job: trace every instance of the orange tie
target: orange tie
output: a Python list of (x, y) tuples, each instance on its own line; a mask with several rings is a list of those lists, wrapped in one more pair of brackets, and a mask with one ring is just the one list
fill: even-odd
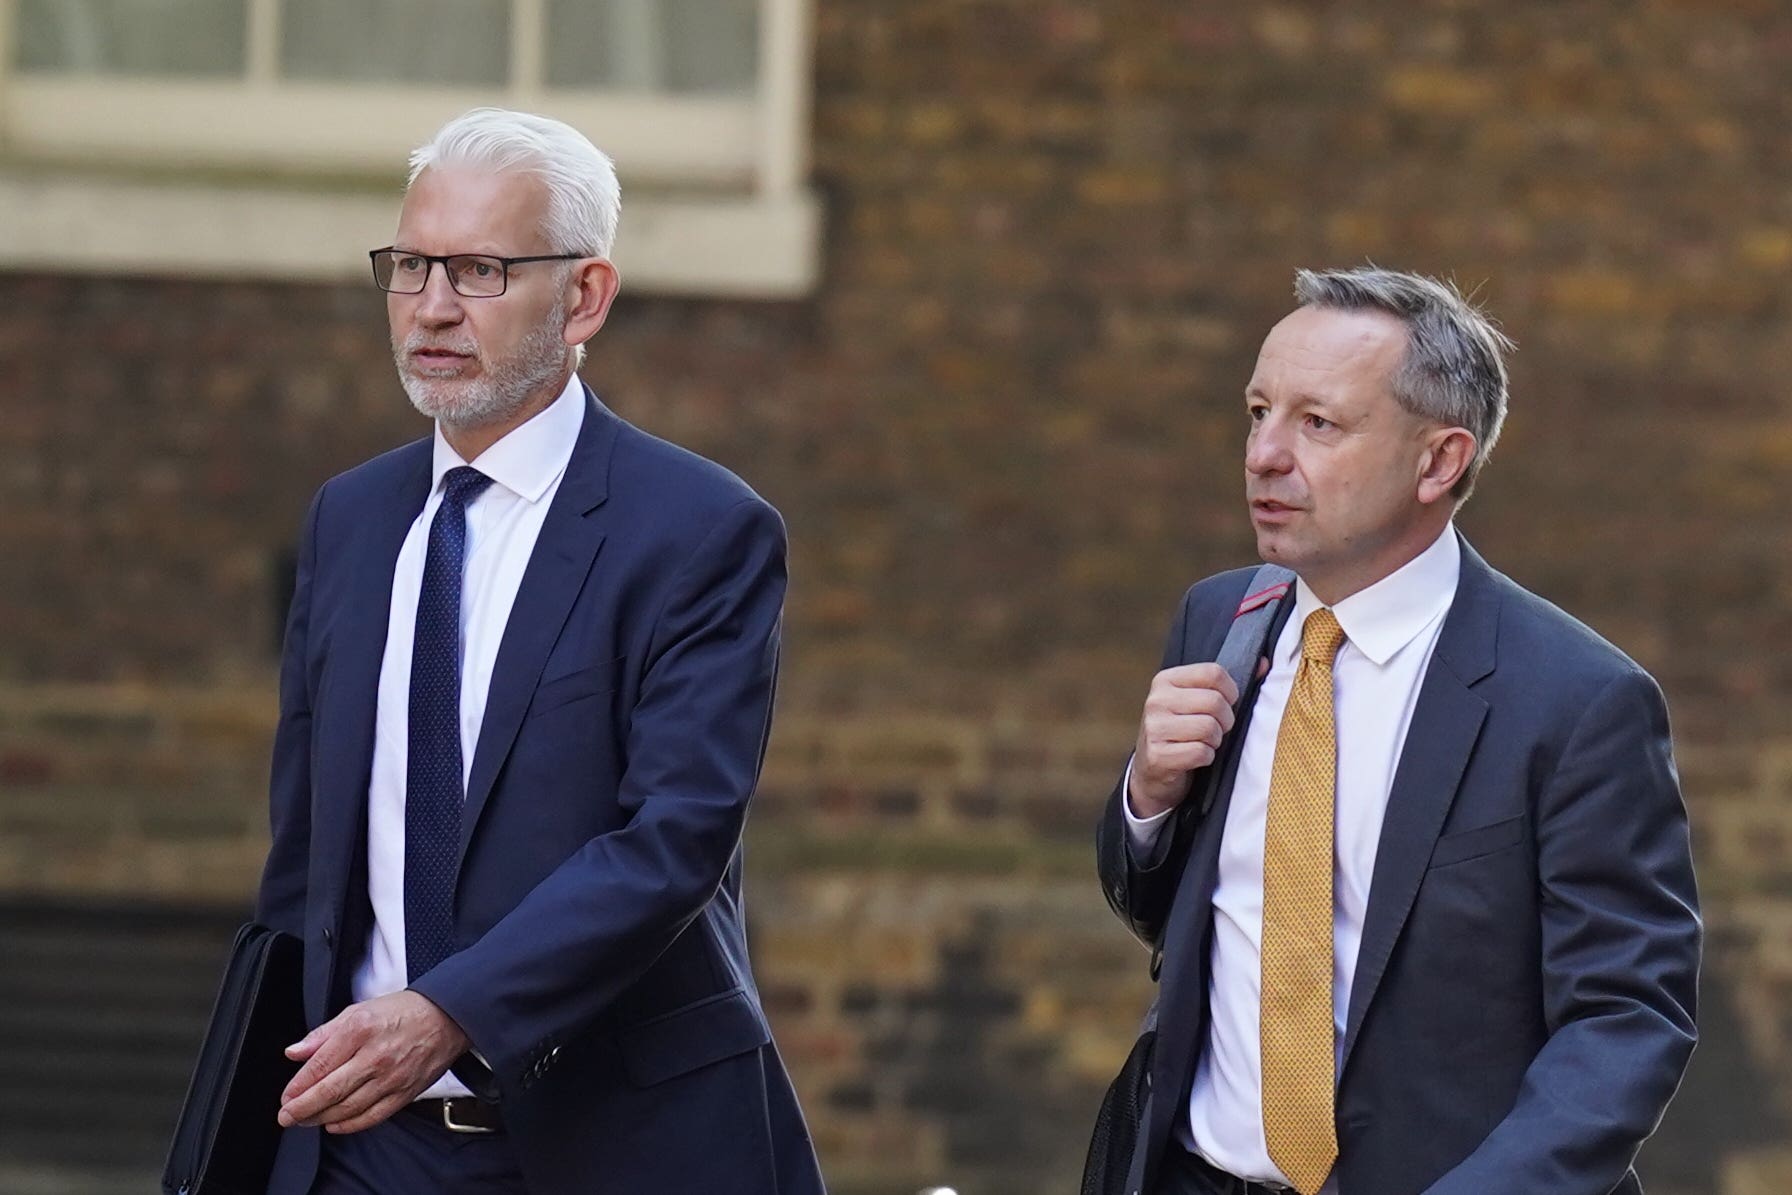
[(1265, 837), (1260, 1019), (1263, 1119), (1269, 1156), (1302, 1195), (1314, 1195), (1324, 1183), (1337, 1156), (1335, 1117), (1335, 1032), (1333, 998), (1333, 890), (1336, 754), (1332, 667), (1345, 636), (1332, 610), (1321, 608), (1309, 615), (1303, 627), (1300, 661), (1278, 735), (1271, 778)]

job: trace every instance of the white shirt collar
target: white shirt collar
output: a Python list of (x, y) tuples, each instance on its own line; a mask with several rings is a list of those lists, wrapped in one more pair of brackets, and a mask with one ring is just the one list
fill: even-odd
[(554, 402), (487, 448), (474, 462), (465, 462), (447, 442), (438, 423), (434, 432), (432, 492), (440, 486), (443, 476), (452, 468), (472, 463), (486, 476), (531, 504), (541, 499), (555, 479), (565, 472), (586, 412), (583, 385), (575, 372)]
[[(1452, 522), (1426, 550), (1390, 575), (1338, 602), (1332, 609), (1350, 644), (1379, 668), (1452, 605), (1460, 572), (1461, 550)], [(1304, 627), (1307, 616), (1324, 605), (1303, 580), (1297, 580), (1296, 603), (1292, 618), (1297, 627)], [(1293, 637), (1297, 653), (1299, 636)]]

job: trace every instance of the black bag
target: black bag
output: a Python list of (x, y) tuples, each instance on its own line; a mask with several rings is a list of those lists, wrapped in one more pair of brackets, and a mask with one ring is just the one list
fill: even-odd
[(284, 1049), (307, 1033), (302, 1002), (302, 944), (297, 937), (250, 923), (239, 929), (176, 1128), (161, 1181), (165, 1195), (265, 1195), (281, 1131), (276, 1119), (281, 1093), (301, 1066), (285, 1057)]
[(1116, 1077), (1110, 1085), (1098, 1110), (1082, 1178), (1080, 1195), (1112, 1195), (1123, 1193), (1142, 1127), (1145, 1104), (1149, 1091), (1149, 1070), (1155, 1046), (1156, 1004), (1147, 1016), (1147, 1022)]
[[(1154, 999), (1137, 1040), (1099, 1107), (1081, 1182), (1080, 1195), (1137, 1195), (1128, 1190), (1150, 1091), (1150, 1071), (1157, 1032), (1158, 1008)], [(1264, 564), (1254, 574), (1227, 633), (1217, 660), (1230, 674), (1240, 694), (1239, 711), (1254, 699), (1257, 679), (1256, 671), (1281, 607), (1293, 589), (1294, 573), (1282, 567)], [(1177, 821), (1190, 815), (1205, 816), (1214, 802), (1221, 770), (1216, 759), (1198, 806), (1192, 810), (1187, 800), (1171, 818)], [(1156, 982), (1162, 959), (1161, 945), (1152, 955), (1151, 978)]]

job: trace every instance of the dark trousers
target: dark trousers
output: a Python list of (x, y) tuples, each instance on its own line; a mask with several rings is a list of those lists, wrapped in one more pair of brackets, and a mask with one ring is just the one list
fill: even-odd
[(309, 1195), (528, 1195), (507, 1134), (459, 1134), (403, 1110), (384, 1123), (362, 1132), (344, 1135), (322, 1134), (320, 1164)]
[(1216, 1169), (1203, 1159), (1172, 1142), (1166, 1150), (1156, 1187), (1156, 1195), (1295, 1195), (1290, 1189), (1249, 1182)]

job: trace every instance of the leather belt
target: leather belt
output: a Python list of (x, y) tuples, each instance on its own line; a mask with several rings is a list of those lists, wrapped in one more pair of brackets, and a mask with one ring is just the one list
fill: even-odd
[(471, 1134), (491, 1134), (504, 1132), (504, 1123), (500, 1107), (467, 1097), (445, 1099), (420, 1099), (408, 1105), (405, 1111), (451, 1132)]
[(1172, 1143), (1169, 1167), (1183, 1178), (1185, 1189), (1191, 1185), (1195, 1191), (1210, 1192), (1214, 1195), (1293, 1195), (1293, 1189), (1280, 1183), (1247, 1180), (1218, 1169), (1198, 1155)]

